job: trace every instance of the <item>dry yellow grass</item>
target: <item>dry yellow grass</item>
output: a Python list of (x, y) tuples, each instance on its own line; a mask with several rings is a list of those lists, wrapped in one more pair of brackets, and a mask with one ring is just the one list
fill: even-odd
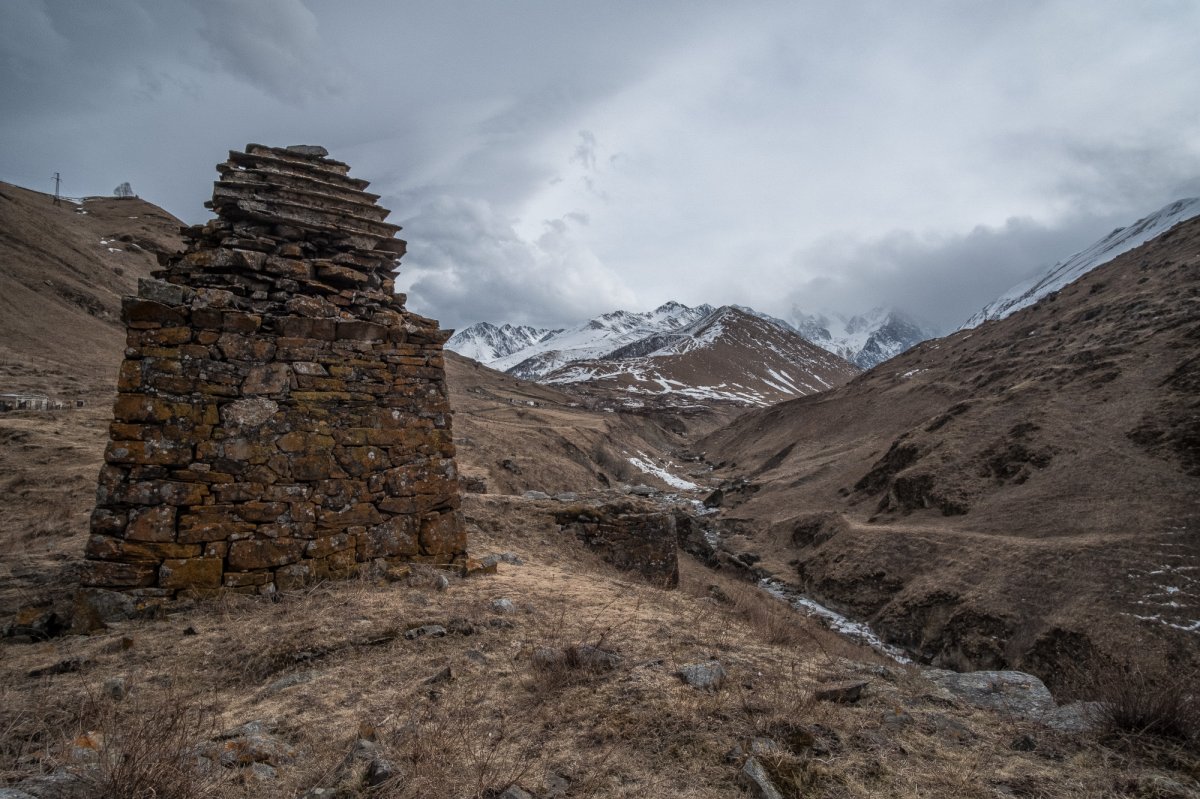
[[(298, 755), (267, 782), (242, 769), (193, 772), (206, 797), (298, 796), (311, 787), (335, 784), (359, 736), (369, 735), (399, 774), (372, 791), (344, 786), (339, 796), (482, 797), (516, 782), (538, 795), (565, 783), (570, 797), (674, 796), (701, 799), (742, 796), (739, 754), (758, 736), (771, 737), (784, 748), (763, 760), (787, 796), (845, 797), (1119, 796), (1159, 767), (1140, 755), (949, 703), (914, 674), (791, 616), (774, 600), (685, 559), (680, 592), (664, 592), (614, 572), (517, 499), (475, 498), (466, 508), (476, 527), (475, 551), (512, 551), (524, 565), (502, 564), (498, 574), (453, 581), (443, 592), (419, 575), (410, 584), (358, 582), (323, 585), (270, 600), (227, 597), (160, 621), (126, 622), (98, 635), (3, 647), (0, 667), (3, 774), (7, 779), (58, 766), (76, 767), (69, 742), (97, 731), (101, 741), (137, 742), (133, 730), (159, 730), (164, 741), (183, 729), (200, 741), (217, 730), (264, 718)], [(613, 670), (539, 669), (532, 661), (536, 648), (596, 645), (623, 657)], [(866, 675), (872, 687), (857, 705), (814, 702), (811, 689), (822, 680)], [(719, 658), (730, 675), (719, 692), (697, 691), (675, 676), (680, 664)], [(30, 678), (29, 671), (73, 658), (85, 664), (75, 673)], [(403, 631), (429, 623), (444, 626), (448, 636), (407, 639)], [(105, 697), (104, 684), (121, 677), (131, 692), (120, 702)], [(1036, 740), (1033, 752), (1013, 751), (1009, 743), (1025, 734)], [(490, 604), (501, 597), (513, 601), (515, 613), (497, 613)], [(912, 723), (891, 726), (884, 717), (901, 710)], [(171, 758), (160, 746), (143, 754), (146, 762)], [(165, 796), (173, 771), (158, 763)], [(429, 682), (449, 666), (452, 677)]]

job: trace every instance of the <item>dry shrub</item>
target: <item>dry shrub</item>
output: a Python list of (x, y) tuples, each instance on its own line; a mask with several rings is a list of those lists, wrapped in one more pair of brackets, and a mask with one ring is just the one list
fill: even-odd
[(378, 787), (370, 796), (380, 799), (415, 799), (419, 797), (484, 797), (522, 781), (538, 756), (539, 742), (514, 733), (514, 723), (507, 710), (492, 697), (465, 693), (449, 695), (440, 701), (426, 704), (414, 711), (409, 720), (379, 741), (382, 751), (400, 770), (398, 776)]
[(1110, 665), (1095, 669), (1088, 680), (1087, 693), (1101, 703), (1100, 720), (1110, 733), (1158, 736), (1188, 742), (1200, 742), (1200, 672), (1195, 669), (1173, 669), (1168, 663), (1143, 660), (1122, 666)]
[(194, 747), (213, 733), (213, 718), (198, 704), (169, 695), (138, 697), (119, 702), (103, 698), (96, 690), (66, 691), (48, 681), (22, 696), (6, 694), (0, 710), (0, 774), (6, 781), (29, 775), (31, 770), (70, 773), (95, 799), (193, 799), (210, 796), (219, 775), (201, 773)]
[(214, 768), (205, 774), (195, 753), (196, 744), (216, 733), (212, 717), (199, 706), (169, 695), (132, 699), (125, 703), (103, 702), (97, 717), (97, 733), (84, 735), (81, 740), (94, 742), (97, 758), (95, 770), (91, 777), (98, 799), (190, 799), (209, 796), (221, 770)]
[(793, 647), (804, 645), (819, 649), (824, 648), (810, 627), (810, 622), (786, 604), (766, 594), (756, 586), (748, 585), (732, 586), (727, 592), (732, 600), (734, 609), (749, 625), (760, 633), (762, 640), (771, 644)]

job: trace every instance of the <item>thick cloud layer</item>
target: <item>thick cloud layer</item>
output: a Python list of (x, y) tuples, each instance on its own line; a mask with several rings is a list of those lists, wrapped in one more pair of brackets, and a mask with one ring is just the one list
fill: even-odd
[(457, 3), (309, 0), (111, 0), (105, 3), (8, 0), (0, 36), (0, 178), (47, 191), (57, 170), (69, 195), (109, 193), (121, 181), (189, 221), (201, 221), (215, 162), (246, 142), (323, 144), (375, 184), (411, 242), (400, 280), (413, 308), (455, 327), (480, 319), (552, 325), (618, 307), (648, 308), (667, 300), (747, 304), (782, 316), (793, 307), (854, 312), (888, 301), (951, 328), (1010, 284), (1180, 196), (1200, 194), (1200, 60), (1193, 54), (1200, 7), (1192, 3), (1058, 0), (981, 5), (927, 1), (904, 4), (657, 2), (562, 3), (543, 0)]

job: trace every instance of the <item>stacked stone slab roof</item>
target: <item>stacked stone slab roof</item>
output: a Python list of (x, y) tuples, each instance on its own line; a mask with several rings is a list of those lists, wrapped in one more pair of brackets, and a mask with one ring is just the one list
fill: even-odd
[(349, 167), (313, 145), (279, 148), (251, 144), (219, 166), (211, 204), (217, 218), (184, 230), (189, 246), (122, 303), (128, 336), (110, 437), (100, 478), (83, 584), (154, 597), (225, 590), (265, 593), (321, 579), (353, 576), (369, 563), (422, 562), (462, 565), (466, 558), (442, 351), (448, 332), (404, 308), (404, 297), (394, 293), (393, 271), (405, 245), (365, 181), (349, 177)]

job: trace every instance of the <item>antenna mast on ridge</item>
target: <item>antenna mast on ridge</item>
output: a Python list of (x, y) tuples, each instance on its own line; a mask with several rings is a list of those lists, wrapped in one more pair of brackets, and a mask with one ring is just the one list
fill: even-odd
[(61, 180), (60, 175), (57, 171), (54, 175), (55, 186), (54, 199), (53, 201), (55, 205), (61, 205), (60, 196), (60, 184)]

